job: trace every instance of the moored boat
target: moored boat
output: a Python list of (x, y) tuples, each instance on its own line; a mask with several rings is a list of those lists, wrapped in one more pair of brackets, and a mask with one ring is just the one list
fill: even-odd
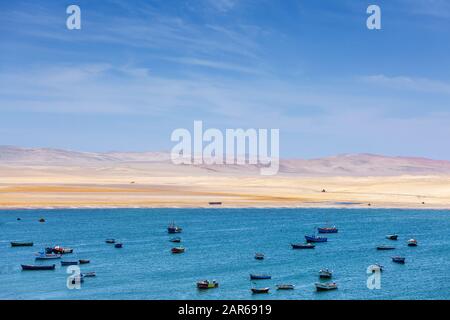
[(176, 243), (180, 243), (181, 242), (181, 238), (180, 237), (177, 237), (170, 239), (170, 242)]
[(394, 234), (390, 234), (392, 235), (388, 235), (387, 234), (386, 239), (392, 240), (396, 240), (398, 239), (398, 235)]
[(90, 260), (85, 259), (81, 259), (77, 261), (80, 263), (78, 264), (89, 264), (90, 262)]
[(115, 243), (115, 239), (106, 239), (105, 242), (109, 244), (114, 244)]
[(319, 272), (319, 276), (320, 278), (327, 279), (332, 278), (332, 271), (328, 269), (321, 269)]
[(31, 271), (48, 270), (53, 270), (55, 269), (55, 265), (54, 264), (52, 265), (21, 265), (22, 269), (22, 270), (27, 271)]
[(315, 247), (315, 245), (311, 243), (307, 243), (303, 244), (291, 244), (292, 248), (295, 249), (314, 249)]
[(403, 257), (395, 256), (397, 257), (392, 257), (392, 261), (396, 263), (403, 264), (405, 264), (405, 260), (407, 260)]
[(113, 246), (116, 248), (123, 248), (123, 244), (121, 243), (117, 243)]
[(44, 223), (45, 221), (45, 219), (44, 218), (40, 218), (38, 221), (41, 223)]
[(60, 246), (56, 246), (52, 248), (52, 252), (56, 254), (68, 254), (73, 253), (73, 249), (71, 248), (67, 248)]
[(253, 280), (266, 280), (271, 279), (271, 276), (266, 274), (250, 274), (250, 279)]
[(377, 248), (375, 249), (380, 250), (393, 250), (396, 248), (392, 246), (380, 245), (382, 246), (377, 246)]
[(318, 229), (318, 233), (323, 234), (325, 234), (338, 233), (338, 229), (334, 226), (330, 227), (319, 227)]
[(332, 282), (330, 283), (315, 283), (316, 290), (319, 291), (325, 291), (334, 290), (338, 288), (336, 283)]
[(11, 247), (29, 247), (34, 245), (34, 243), (32, 242), (11, 242)]
[(295, 285), (291, 284), (278, 284), (280, 285), (276, 285), (278, 291), (279, 290), (291, 290), (295, 289)]
[(174, 254), (184, 253), (185, 252), (185, 248), (183, 247), (175, 247), (171, 249), (171, 252)]
[(265, 258), (264, 254), (260, 253), (256, 253), (255, 255), (255, 259), (258, 260), (263, 260)]
[(319, 237), (314, 235), (308, 236), (309, 235), (305, 235), (305, 238), (308, 243), (318, 243), (327, 242), (327, 238), (323, 237)]
[(61, 266), (66, 266), (77, 265), (80, 263), (77, 261), (61, 261)]
[(50, 254), (38, 253), (36, 257), (35, 256), (35, 260), (45, 260), (60, 259), (61, 257), (61, 255), (59, 254)]
[(269, 293), (270, 288), (266, 287), (268, 288), (252, 288), (251, 290), (253, 294), (262, 294)]
[(417, 246), (418, 244), (417, 240), (415, 239), (412, 239), (408, 240), (408, 246), (413, 247)]
[(197, 288), (200, 289), (209, 289), (216, 288), (220, 285), (219, 284), (218, 282), (214, 280), (210, 281), (207, 280), (197, 281)]
[(85, 278), (92, 277), (96, 277), (96, 273), (94, 272), (88, 272), (84, 273), (81, 273), (81, 276)]
[(170, 223), (167, 229), (167, 230), (169, 234), (180, 233), (182, 230), (182, 228), (178, 226), (177, 227), (174, 223)]

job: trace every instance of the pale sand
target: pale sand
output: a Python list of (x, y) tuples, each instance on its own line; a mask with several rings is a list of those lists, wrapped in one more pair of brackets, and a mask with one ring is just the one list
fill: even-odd
[[(450, 176), (405, 176), (383, 177), (304, 177), (283, 175), (271, 177), (265, 177), (257, 175), (207, 173), (186, 168), (165, 170), (163, 167), (150, 170), (123, 167), (117, 168), (39, 167), (24, 167), (0, 166), (0, 209), (17, 208), (29, 208), (140, 207), (209, 207), (208, 201), (223, 201), (222, 207), (334, 207), (367, 208), (370, 202), (372, 208), (399, 208), (450, 209)], [(328, 191), (323, 194), (322, 189)]]

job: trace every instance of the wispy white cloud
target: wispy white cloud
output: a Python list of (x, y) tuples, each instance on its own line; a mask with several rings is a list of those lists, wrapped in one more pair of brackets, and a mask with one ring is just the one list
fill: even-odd
[(362, 80), (368, 83), (382, 86), (394, 89), (405, 90), (410, 90), (420, 92), (428, 92), (446, 94), (450, 94), (450, 83), (424, 78), (411, 77), (405, 76), (394, 76), (392, 77), (381, 74), (377, 75), (373, 75), (360, 77)]

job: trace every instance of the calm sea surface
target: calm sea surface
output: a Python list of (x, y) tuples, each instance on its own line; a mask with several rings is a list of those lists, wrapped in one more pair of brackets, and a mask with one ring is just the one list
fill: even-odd
[[(73, 210), (26, 210), (0, 211), (0, 299), (450, 299), (450, 211), (429, 211), (368, 209), (362, 210), (328, 209), (96, 209)], [(62, 245), (74, 248), (74, 254), (65, 256), (65, 260), (90, 259), (92, 263), (81, 266), (82, 272), (95, 271), (98, 277), (86, 279), (80, 290), (69, 290), (66, 286), (67, 272), (56, 259), (56, 271), (21, 271), (20, 264), (34, 264), (34, 254), (46, 246)], [(290, 242), (304, 242), (304, 235), (312, 233), (314, 228), (326, 224), (327, 220), (339, 228), (339, 234), (329, 235), (329, 243), (318, 244), (314, 250), (291, 250)], [(317, 294), (313, 284), (318, 281), (318, 271), (325, 267), (334, 270), (334, 278), (340, 289)], [(174, 255), (170, 253), (172, 244), (166, 229), (171, 220), (182, 227), (182, 245), (187, 248), (184, 254)], [(382, 274), (380, 290), (367, 290), (367, 266), (378, 262), (386, 267)], [(200, 292), (194, 284), (201, 279), (216, 279), (221, 284), (218, 289)], [(249, 280), (249, 273), (269, 273), (273, 279), (254, 282)], [(251, 295), (250, 287), (272, 287), (269, 295)], [(35, 247), (11, 248), (10, 241), (34, 241)], [(276, 291), (275, 284), (290, 283), (297, 285), (294, 291)], [(114, 238), (125, 244), (122, 250), (105, 243), (106, 238)], [(396, 245), (395, 251), (376, 251), (375, 247), (381, 244)], [(392, 255), (406, 256), (406, 265), (391, 263)], [(407, 247), (406, 242), (409, 238), (416, 238), (420, 245), (415, 248)], [(385, 234), (399, 233), (399, 241), (385, 240)], [(266, 260), (258, 261), (254, 259), (255, 252), (264, 252)], [(39, 217), (46, 217), (46, 223), (38, 223)]]

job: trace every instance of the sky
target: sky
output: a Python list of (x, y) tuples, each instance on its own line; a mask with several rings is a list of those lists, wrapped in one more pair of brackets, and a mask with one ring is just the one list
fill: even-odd
[[(321, 0), (133, 0), (10, 1), (0, 0), (0, 144), (28, 147), (47, 147), (86, 151), (168, 151), (176, 144), (170, 141), (171, 132), (179, 127), (193, 130), (193, 120), (202, 120), (205, 128), (255, 128), (280, 129), (280, 155), (289, 158), (314, 158), (345, 153), (373, 153), (385, 155), (418, 156), (450, 160), (450, 0)], [(372, 4), (380, 5), (382, 30), (370, 30), (366, 27), (367, 7)], [(76, 3), (81, 9), (81, 30), (68, 30), (66, 7)]]

